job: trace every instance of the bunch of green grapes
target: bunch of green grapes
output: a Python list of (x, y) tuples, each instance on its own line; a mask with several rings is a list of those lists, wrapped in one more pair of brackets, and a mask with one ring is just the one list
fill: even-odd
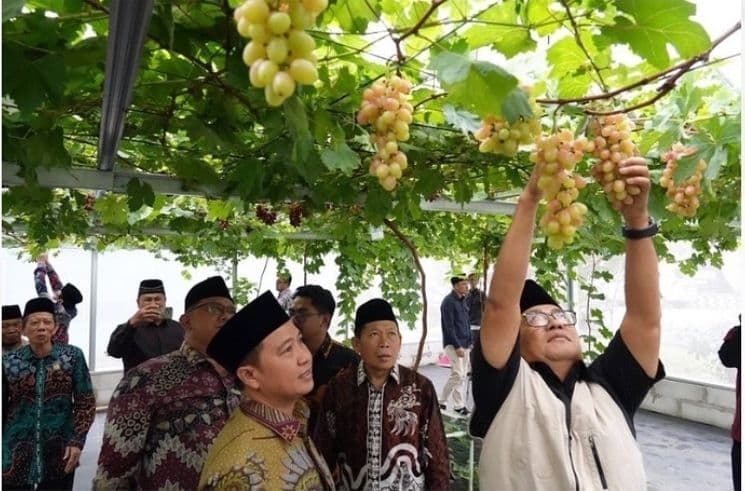
[(533, 117), (529, 119), (521, 118), (512, 125), (502, 118), (490, 115), (483, 120), (482, 125), (473, 135), (479, 142), (479, 152), (501, 154), (511, 157), (516, 155), (520, 145), (527, 145), (532, 143), (541, 135), (540, 109), (534, 99), (530, 99), (531, 108), (533, 112)]
[(539, 166), (538, 186), (544, 193), (544, 199), (547, 203), (545, 211), (539, 222), (542, 231), (547, 235), (549, 248), (558, 249), (573, 241), (576, 232), (583, 222), (588, 209), (584, 204), (576, 201), (582, 188), (587, 184), (583, 177), (572, 173), (576, 164), (583, 159), (585, 152), (591, 152), (594, 148), (594, 144), (583, 137), (575, 140), (571, 131), (565, 130), (547, 137), (539, 137), (536, 141), (536, 149), (531, 155), (531, 160)]
[(315, 24), (316, 17), (327, 7), (328, 0), (247, 0), (233, 12), (239, 35), (252, 40), (244, 47), (242, 59), (249, 68), (249, 82), (255, 87), (264, 88), (267, 103), (272, 106), (279, 106), (294, 93), (297, 84), (310, 85), (317, 81), (316, 58), (313, 52), (315, 48), (315, 40), (304, 30)]
[(661, 186), (667, 189), (666, 193), (671, 202), (667, 205), (666, 209), (683, 217), (691, 217), (695, 215), (700, 203), (699, 198), (702, 192), (701, 184), (703, 177), (703, 173), (707, 167), (707, 162), (703, 159), (699, 159), (693, 174), (681, 183), (675, 183), (673, 178), (679, 158), (692, 155), (696, 152), (696, 148), (687, 148), (677, 142), (671, 149), (663, 154), (662, 158), (666, 163), (666, 167), (663, 171), (660, 181)]
[(412, 120), (413, 107), (408, 99), (411, 91), (411, 85), (409, 81), (395, 75), (389, 79), (378, 79), (371, 87), (364, 90), (361, 107), (357, 114), (357, 122), (362, 125), (371, 125), (375, 131), (371, 136), (371, 142), (376, 149), (376, 153), (371, 162), (369, 170), (370, 174), (377, 177), (382, 187), (388, 191), (395, 189), (397, 181), (408, 166), (406, 154), (399, 149), (399, 142), (408, 140), (410, 136), (409, 125)]
[(636, 186), (627, 186), (626, 181), (618, 171), (619, 163), (633, 156), (638, 155), (638, 149), (631, 139), (631, 133), (633, 129), (633, 124), (624, 114), (615, 114), (593, 119), (590, 125), (590, 130), (594, 138), (594, 149), (593, 156), (599, 160), (593, 167), (591, 171), (594, 178), (603, 188), (613, 208), (619, 210), (622, 206), (633, 203), (633, 197), (642, 191)]

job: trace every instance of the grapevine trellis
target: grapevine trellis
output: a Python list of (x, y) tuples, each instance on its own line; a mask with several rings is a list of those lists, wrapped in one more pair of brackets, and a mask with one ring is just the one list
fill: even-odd
[[(130, 173), (125, 188), (99, 193), (81, 186), (43, 188), (37, 176), (54, 170), (76, 174), (97, 168), (104, 85), (110, 8), (126, 4), (93, 0), (3, 1), (3, 195), (3, 233), (31, 254), (66, 241), (90, 247), (137, 247), (172, 250), (184, 264), (218, 263), (248, 254), (305, 262), (310, 271), (318, 271), (327, 253), (338, 255), (341, 316), (348, 320), (354, 309), (354, 298), (379, 275), (383, 292), (400, 310), (403, 320), (413, 324), (421, 307), (424, 278), (418, 256), (448, 259), (456, 267), (480, 268), (496, 253), (509, 216), (423, 212), (431, 201), (509, 203), (532, 169), (533, 144), (568, 129), (567, 141), (594, 140), (592, 118), (620, 114), (630, 122), (623, 137), (634, 145), (623, 152), (646, 155), (656, 181), (650, 205), (663, 230), (656, 244), (662, 256), (690, 273), (703, 264), (721, 265), (721, 252), (737, 248), (740, 223), (740, 95), (718, 76), (713, 50), (741, 27), (738, 23), (713, 39), (694, 19), (695, 5), (685, 0), (560, 0), (469, 1), (465, 0), (353, 0), (321, 1), (271, 0), (267, 4), (278, 15), (268, 29), (288, 42), (264, 40), (261, 30), (239, 25), (238, 0), (155, 0), (120, 138), (114, 138), (115, 171)], [(543, 229), (549, 237), (537, 245), (533, 263), (547, 280), (584, 262), (587, 256), (608, 257), (622, 252), (618, 217), (605, 195), (622, 202), (634, 193), (618, 185), (611, 166), (619, 156), (584, 146), (548, 208)], [(687, 258), (673, 258), (665, 244), (690, 240), (695, 253)], [(155, 174), (172, 179), (168, 193), (151, 184)], [(312, 233), (327, 240), (290, 241), (292, 233)], [(380, 241), (369, 241), (371, 226), (391, 231)], [(297, 11), (304, 4), (312, 6), (312, 18)], [(142, 234), (142, 230), (167, 229), (164, 235)], [(256, 25), (269, 10), (251, 14)], [(579, 285), (593, 292), (592, 279)], [(546, 160), (545, 148), (533, 160)], [(633, 54), (616, 56), (622, 47)], [(271, 61), (260, 70), (257, 61)]]

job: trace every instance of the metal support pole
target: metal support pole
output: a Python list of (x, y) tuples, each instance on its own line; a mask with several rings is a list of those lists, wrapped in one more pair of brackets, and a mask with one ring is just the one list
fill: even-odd
[(98, 266), (98, 251), (92, 248), (91, 253), (90, 290), (89, 301), (89, 339), (88, 362), (91, 371), (95, 372), (97, 368), (96, 365), (96, 334), (97, 326), (96, 322), (97, 318), (97, 288)]
[(232, 293), (234, 298), (235, 298), (238, 286), (238, 266), (237, 255), (234, 255), (232, 259)]

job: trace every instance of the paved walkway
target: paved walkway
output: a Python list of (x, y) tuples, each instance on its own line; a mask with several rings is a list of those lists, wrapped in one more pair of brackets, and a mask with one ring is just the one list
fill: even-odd
[[(645, 411), (640, 411), (635, 418), (638, 439), (643, 453), (650, 491), (726, 491), (732, 489), (730, 474), (730, 456), (731, 440), (728, 431), (707, 425), (700, 424)], [(98, 413), (81, 458), (81, 465), (76, 474), (75, 490), (86, 491), (90, 489), (90, 484), (95, 473), (96, 463), (101, 444), (105, 413)], [(421, 372), (432, 380), (438, 391), (442, 389), (450, 370), (431, 365), (422, 367)]]

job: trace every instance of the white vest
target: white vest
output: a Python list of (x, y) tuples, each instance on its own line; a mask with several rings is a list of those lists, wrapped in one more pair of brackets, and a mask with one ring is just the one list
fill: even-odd
[(571, 402), (571, 428), (567, 427), (567, 413), (565, 405), (551, 390), (541, 376), (520, 358), (520, 366), (513, 387), (491, 424), (483, 442), (479, 469), (480, 489), (487, 491), (584, 491), (608, 489), (622, 491), (646, 490), (646, 480), (641, 453), (621, 409), (606, 390), (596, 383), (581, 381), (576, 382)]

